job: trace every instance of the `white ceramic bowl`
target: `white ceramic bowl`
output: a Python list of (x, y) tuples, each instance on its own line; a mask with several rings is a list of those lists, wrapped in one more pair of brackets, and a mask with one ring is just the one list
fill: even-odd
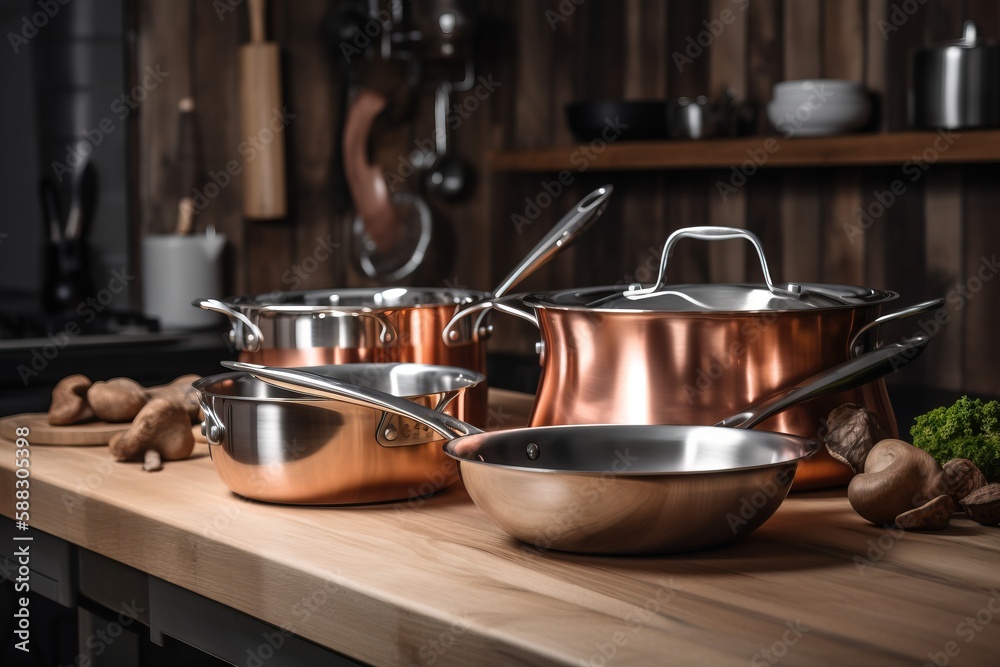
[(871, 115), (871, 103), (866, 94), (839, 100), (832, 96), (825, 99), (815, 96), (809, 99), (796, 102), (774, 99), (767, 107), (768, 119), (777, 130), (790, 137), (807, 136), (823, 136), (844, 133), (859, 129), (867, 123)]
[(794, 80), (777, 83), (773, 87), (773, 99), (780, 100), (803, 99), (816, 95), (823, 97), (841, 98), (848, 96), (865, 96), (865, 89), (859, 82), (830, 79), (811, 79), (809, 80)]

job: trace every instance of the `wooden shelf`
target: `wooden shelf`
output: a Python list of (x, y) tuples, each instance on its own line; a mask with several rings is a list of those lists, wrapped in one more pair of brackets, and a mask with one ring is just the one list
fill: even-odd
[(780, 136), (762, 136), (696, 141), (620, 142), (592, 149), (587, 145), (493, 152), (489, 156), (489, 166), (497, 172), (537, 172), (599, 170), (603, 171), (699, 168), (728, 168), (756, 157), (755, 162), (764, 167), (805, 167), (895, 165), (917, 160), (946, 163), (985, 163), (1000, 162), (1000, 129), (951, 132), (911, 132), (876, 134), (859, 134), (814, 138), (787, 138)]

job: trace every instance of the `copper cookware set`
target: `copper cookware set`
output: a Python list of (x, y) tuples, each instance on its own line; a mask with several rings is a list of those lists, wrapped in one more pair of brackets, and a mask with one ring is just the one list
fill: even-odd
[[(717, 547), (745, 536), (767, 520), (786, 496), (799, 461), (819, 448), (817, 441), (786, 434), (745, 430), (792, 405), (879, 377), (920, 353), (928, 339), (916, 338), (865, 353), (810, 378), (772, 398), (748, 407), (713, 426), (594, 424), (532, 427), (485, 433), (474, 426), (396, 396), (301, 369), (284, 369), (229, 362), (225, 364), (281, 389), (320, 399), (339, 399), (350, 407), (377, 408), (427, 426), (448, 441), (443, 451), (456, 462), (472, 500), (504, 531), (541, 551), (550, 549), (601, 554), (636, 554), (663, 553)], [(747, 516), (741, 506), (752, 498), (754, 512)]]
[[(547, 450), (560, 451), (553, 473), (573, 460), (562, 437), (572, 425), (604, 424), (597, 440), (605, 441), (638, 425), (709, 425), (839, 368), (870, 364), (876, 351), (884, 355), (877, 373), (853, 376), (850, 383), (826, 383), (823, 391), (803, 396), (752, 421), (763, 431), (777, 431), (804, 441), (822, 434), (824, 416), (842, 403), (860, 403), (874, 412), (895, 437), (896, 422), (881, 375), (915, 357), (927, 340), (908, 346), (908, 359), (879, 346), (879, 324), (941, 307), (940, 299), (883, 314), (883, 305), (898, 298), (897, 293), (853, 286), (773, 282), (759, 239), (744, 229), (697, 226), (676, 231), (665, 241), (656, 284), (596, 287), (512, 296), (507, 294), (517, 282), (570, 243), (604, 210), (611, 186), (585, 197), (493, 292), (408, 287), (286, 293), (195, 302), (199, 307), (224, 313), (232, 323), (230, 335), (243, 363), (265, 371), (215, 376), (199, 382), (214, 459), (225, 482), (237, 493), (275, 502), (349, 503), (399, 499), (428, 493), (415, 477), (423, 465), (425, 478), (442, 468), (441, 449), (466, 464), (491, 463), (477, 446), (473, 455), (456, 444), (486, 422), (485, 343), (492, 329), (487, 316), (493, 309), (525, 319), (539, 327), (541, 376), (526, 436), (544, 436)], [(254, 470), (239, 466), (270, 435), (286, 433), (294, 420), (283, 412), (285, 404), (325, 414), (305, 428), (318, 444), (312, 461), (274, 459), (302, 469), (364, 477), (377, 469), (376, 482), (321, 489), (296, 495), (294, 475), (272, 486), (266, 497), (241, 481)], [(427, 386), (415, 395), (396, 388), (388, 403), (370, 400), (385, 384), (346, 382), (327, 366), (324, 380), (340, 387), (335, 392), (304, 397), (264, 376), (268, 370), (294, 366), (305, 372), (329, 364), (355, 364), (356, 369), (387, 362), (460, 381), (443, 398)], [(743, 239), (753, 244), (760, 261), (764, 284), (680, 285), (668, 282), (669, 261), (679, 240)], [(797, 465), (805, 450), (790, 458), (796, 490), (845, 484), (851, 472), (822, 451)], [(391, 473), (407, 447), (388, 442), (393, 418), (410, 431), (422, 422), (425, 430), (417, 443), (423, 454), (409, 460), (398, 480)], [(508, 469), (489, 474), (510, 477), (522, 498), (534, 483), (539, 493), (560, 493), (559, 486)], [(357, 426), (326, 423), (350, 402)], [(252, 415), (270, 412), (281, 428), (254, 423)], [(499, 466), (525, 464), (516, 454), (504, 454), (494, 462)], [(723, 468), (739, 468), (747, 463), (730, 450)], [(415, 414), (398, 408), (408, 402), (400, 397), (414, 398), (424, 407)], [(367, 403), (343, 389), (361, 384)], [(577, 452), (586, 459), (592, 438), (584, 437)], [(467, 486), (480, 467), (462, 468)], [(343, 465), (350, 457), (370, 462), (357, 468)], [(516, 441), (529, 455), (540, 443)], [(569, 550), (595, 551), (570, 541)], [(511, 493), (489, 482), (493, 494)], [(420, 415), (433, 408), (437, 421)], [(513, 536), (526, 537), (498, 520)], [(445, 481), (430, 492), (453, 481), (453, 469)]]

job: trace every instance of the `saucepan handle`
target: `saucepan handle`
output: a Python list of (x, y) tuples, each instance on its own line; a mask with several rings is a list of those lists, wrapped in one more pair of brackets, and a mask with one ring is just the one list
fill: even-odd
[(226, 315), (233, 326), (232, 334), (234, 344), (237, 337), (241, 337), (243, 349), (248, 352), (254, 352), (260, 349), (262, 334), (258, 326), (242, 313), (233, 309), (217, 299), (206, 298), (196, 300), (192, 302), (194, 306)]
[(913, 305), (903, 309), (882, 315), (871, 322), (865, 325), (855, 333), (849, 342), (848, 348), (856, 356), (860, 353), (860, 349), (856, 346), (861, 337), (866, 333), (884, 323), (907, 317), (932, 311), (939, 309), (945, 304), (944, 299), (938, 298)]

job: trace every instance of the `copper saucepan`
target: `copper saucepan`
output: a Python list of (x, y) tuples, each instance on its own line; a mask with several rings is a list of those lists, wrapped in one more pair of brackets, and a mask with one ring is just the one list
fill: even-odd
[(863, 383), (896, 369), (916, 357), (927, 343), (927, 338), (917, 338), (860, 355), (797, 386), (711, 426), (649, 425), (590, 425), (531, 427), (491, 433), (398, 397), (299, 371), (223, 362), (280, 388), (382, 409), (422, 422), (448, 439), (444, 451), (459, 463), (459, 471), (472, 500), (506, 533), (537, 548), (601, 554), (645, 554), (695, 550), (721, 546), (752, 532), (772, 515), (787, 494), (800, 459), (818, 450), (817, 442), (796, 436), (747, 429), (792, 405)]
[[(899, 298), (895, 292), (842, 285), (772, 282), (760, 240), (747, 230), (722, 227), (695, 227), (674, 231), (665, 244), (655, 285), (607, 286), (535, 294), (494, 301), (491, 306), (534, 323), (541, 330), (541, 376), (529, 424), (535, 426), (594, 422), (644, 424), (713, 423), (749, 404), (875, 347), (880, 323), (940, 308), (940, 298), (883, 315), (883, 305)], [(765, 284), (674, 285), (667, 282), (668, 262), (677, 242), (686, 238), (705, 240), (744, 239), (755, 245)], [(814, 437), (831, 410), (847, 402), (863, 405), (877, 414), (893, 438), (897, 435), (896, 421), (883, 380), (878, 380), (797, 406), (761, 423), (760, 429)], [(822, 452), (798, 468), (795, 490), (841, 485), (850, 480), (850, 469)]]

